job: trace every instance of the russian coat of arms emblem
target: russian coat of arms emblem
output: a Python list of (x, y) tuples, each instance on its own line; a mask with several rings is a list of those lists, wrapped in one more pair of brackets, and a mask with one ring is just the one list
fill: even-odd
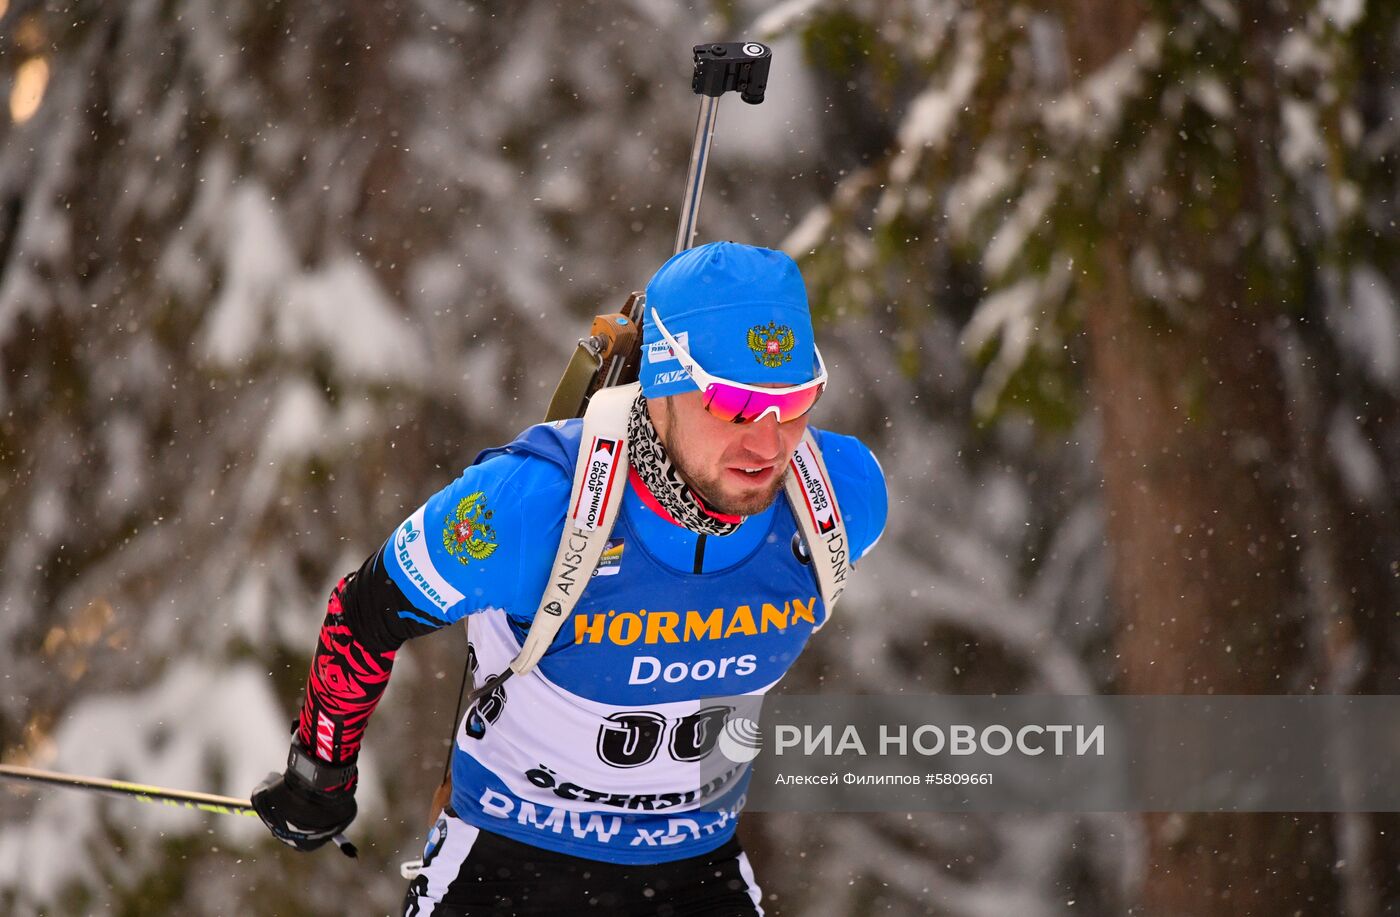
[(749, 349), (754, 352), (756, 360), (761, 364), (770, 368), (776, 368), (793, 359), (791, 353), (795, 345), (795, 335), (788, 325), (778, 325), (774, 322), (769, 322), (767, 326), (757, 325), (748, 330), (747, 341)]
[(461, 563), (465, 565), (471, 560), (485, 560), (497, 549), (496, 534), (489, 522), (494, 512), (487, 508), (484, 491), (476, 491), (459, 501), (454, 514), (447, 516), (444, 523), (443, 542), (445, 549)]

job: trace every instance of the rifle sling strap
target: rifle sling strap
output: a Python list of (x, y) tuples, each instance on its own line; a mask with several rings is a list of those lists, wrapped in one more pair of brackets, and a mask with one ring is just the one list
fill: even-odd
[(509, 667), (517, 674), (526, 674), (538, 663), (575, 607), (601, 557), (616, 520), (627, 479), (628, 466), (626, 439), (629, 411), (640, 390), (640, 382), (601, 389), (591, 399), (583, 419), (583, 429), (563, 531), (551, 572), (523, 647)]

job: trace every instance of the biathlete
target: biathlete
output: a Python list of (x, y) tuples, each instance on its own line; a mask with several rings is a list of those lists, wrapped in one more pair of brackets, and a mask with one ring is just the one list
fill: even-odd
[[(618, 438), (586, 437), (582, 420), (532, 426), (507, 446), (487, 450), (457, 479), (415, 511), (367, 561), (332, 590), (286, 770), (256, 788), (252, 804), (276, 837), (299, 850), (315, 849), (346, 829), (355, 816), (356, 761), (366, 725), (385, 688), (400, 644), (470, 617), (468, 658), (477, 686), (495, 675), (491, 690), (470, 705), (455, 736), (450, 797), (427, 838), (423, 867), (404, 897), (406, 915), (762, 915), (761, 893), (734, 833), (747, 781), (747, 769), (710, 766), (720, 725), (731, 707), (714, 699), (763, 694), (776, 684), (829, 615), (836, 592), (818, 567), (832, 562), (837, 581), (875, 544), (885, 525), (888, 493), (871, 450), (850, 436), (808, 428), (808, 417), (827, 383), (799, 270), (786, 254), (722, 241), (690, 249), (666, 261), (647, 286), (639, 385), (622, 393)], [(537, 664), (502, 682), (540, 615), (560, 620)], [(606, 537), (595, 562), (568, 564), (574, 535)], [(577, 602), (570, 611), (541, 600), (553, 587)], [(801, 499), (786, 481), (799, 474)], [(598, 528), (611, 505), (611, 529)], [(608, 451), (619, 442), (626, 462)]]

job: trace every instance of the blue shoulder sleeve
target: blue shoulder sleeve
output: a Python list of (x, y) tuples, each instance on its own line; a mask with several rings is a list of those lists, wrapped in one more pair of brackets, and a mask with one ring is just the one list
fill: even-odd
[(571, 478), (577, 436), (540, 434), (541, 427), (533, 427), (507, 447), (485, 451), (457, 480), (432, 497), (400, 525), (384, 548), (384, 566), (420, 614), (417, 620), (435, 627), (455, 622), (466, 615), (489, 608), (501, 608), (515, 618), (532, 619), (561, 535)]
[(838, 505), (844, 517), (851, 548), (853, 562), (861, 559), (874, 545), (883, 533), (888, 513), (888, 494), (883, 473), (872, 452), (855, 437), (814, 429), (814, 434), (831, 478)]

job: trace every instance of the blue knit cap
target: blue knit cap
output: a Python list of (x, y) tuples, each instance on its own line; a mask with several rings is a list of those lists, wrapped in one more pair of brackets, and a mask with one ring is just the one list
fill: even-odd
[(650, 317), (654, 309), (672, 336), (710, 373), (734, 382), (796, 384), (811, 380), (815, 376), (813, 331), (805, 288), (797, 264), (782, 252), (730, 242), (713, 242), (678, 253), (663, 265), (647, 285), (642, 360), (639, 373), (643, 394), (649, 399), (682, 393), (697, 388), (680, 368)]

